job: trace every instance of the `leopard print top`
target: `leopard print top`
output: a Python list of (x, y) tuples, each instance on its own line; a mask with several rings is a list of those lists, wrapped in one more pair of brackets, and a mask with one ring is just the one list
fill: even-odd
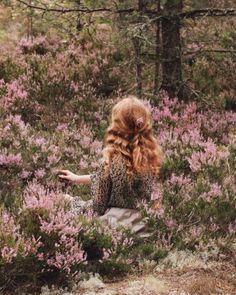
[(122, 156), (118, 156), (112, 160), (108, 174), (104, 168), (104, 164), (102, 163), (96, 172), (90, 175), (91, 181), (91, 193), (93, 198), (93, 202), (92, 206), (94, 211), (100, 215), (104, 214), (107, 208), (112, 207), (128, 208), (132, 209), (136, 209), (138, 202), (144, 199), (148, 201), (150, 200), (153, 187), (156, 180), (156, 176), (151, 173), (146, 173), (145, 175), (136, 173), (132, 179), (128, 179), (127, 174), (127, 169), (125, 160)]

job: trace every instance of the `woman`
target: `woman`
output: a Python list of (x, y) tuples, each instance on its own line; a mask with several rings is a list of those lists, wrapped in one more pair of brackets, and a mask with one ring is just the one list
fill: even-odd
[(129, 96), (120, 101), (113, 107), (112, 112), (111, 122), (105, 137), (104, 144), (103, 157), (99, 168), (96, 173), (89, 175), (77, 175), (67, 170), (61, 170), (59, 177), (65, 180), (71, 181), (78, 184), (91, 184), (92, 200), (92, 209), (99, 214), (99, 219), (113, 226), (120, 224), (129, 227), (140, 236), (148, 236), (148, 231), (142, 219), (138, 209), (138, 203), (143, 200), (150, 201), (153, 187), (157, 179), (163, 160), (163, 153), (153, 134), (150, 112), (140, 100), (133, 96)]

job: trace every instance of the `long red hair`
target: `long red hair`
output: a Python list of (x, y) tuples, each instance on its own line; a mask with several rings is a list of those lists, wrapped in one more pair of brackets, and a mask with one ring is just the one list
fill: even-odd
[(163, 153), (161, 148), (158, 144), (153, 134), (151, 119), (151, 114), (147, 107), (137, 98), (134, 96), (128, 96), (120, 101), (113, 107), (112, 112), (111, 122), (106, 134), (104, 142), (105, 147), (103, 151), (103, 155), (105, 160), (105, 163), (108, 167), (115, 155), (123, 155), (126, 160), (128, 171), (128, 173), (132, 175), (134, 171), (142, 173), (149, 172), (153, 172), (154, 174), (158, 174), (163, 161)]

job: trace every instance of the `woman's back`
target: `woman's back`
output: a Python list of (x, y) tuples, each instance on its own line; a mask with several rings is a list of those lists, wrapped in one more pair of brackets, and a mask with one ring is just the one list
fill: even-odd
[(127, 164), (124, 156), (121, 155), (114, 157), (107, 172), (103, 163), (102, 163), (97, 172), (91, 175), (91, 192), (93, 197), (94, 203), (93, 209), (100, 215), (104, 213), (107, 208), (116, 207), (122, 208), (137, 209), (138, 202), (142, 200), (150, 200), (151, 196), (152, 188), (156, 178), (154, 174), (150, 172), (148, 173), (134, 173), (132, 176), (128, 174), (127, 168)]

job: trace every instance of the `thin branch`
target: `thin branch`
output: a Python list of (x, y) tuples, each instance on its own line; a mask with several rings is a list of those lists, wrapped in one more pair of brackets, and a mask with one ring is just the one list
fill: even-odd
[(133, 8), (122, 9), (118, 9), (114, 10), (114, 9), (110, 7), (96, 8), (91, 9), (89, 8), (73, 8), (69, 9), (63, 8), (50, 8), (45, 5), (45, 7), (40, 6), (31, 4), (23, 0), (15, 0), (18, 2), (24, 5), (29, 8), (35, 9), (48, 12), (54, 12), (63, 14), (67, 13), (76, 12), (86, 13), (103, 12), (123, 13), (131, 13), (135, 11), (137, 11), (137, 9)]
[(230, 49), (201, 49), (193, 51), (188, 51), (184, 52), (184, 55), (199, 54), (207, 52), (222, 53), (229, 53), (236, 54), (236, 50)]
[[(209, 16), (213, 17), (228, 16), (236, 16), (236, 9), (230, 8), (226, 9), (214, 8), (204, 8), (206, 9), (201, 9), (189, 11), (182, 12), (174, 15), (162, 15), (162, 9), (158, 12), (153, 10), (144, 9), (143, 12), (144, 13), (157, 16), (159, 19), (164, 18), (183, 18), (181, 19)], [(64, 14), (66, 13), (79, 12), (87, 14), (97, 12), (103, 12), (118, 13), (116, 14), (123, 13), (127, 13), (140, 12), (137, 8), (132, 7), (124, 9), (114, 9), (110, 7), (95, 8), (91, 9), (87, 7), (83, 8), (48, 8), (44, 3), (44, 7), (42, 6), (34, 5), (24, 0), (16, 0), (17, 2), (22, 4), (29, 8), (40, 10), (46, 12), (54, 12)]]
[(182, 12), (176, 15), (177, 17), (182, 18), (191, 18), (209, 16), (215, 17), (226, 16), (236, 16), (236, 9), (231, 8), (227, 9), (211, 8), (204, 8), (206, 9), (201, 9), (189, 11)]

